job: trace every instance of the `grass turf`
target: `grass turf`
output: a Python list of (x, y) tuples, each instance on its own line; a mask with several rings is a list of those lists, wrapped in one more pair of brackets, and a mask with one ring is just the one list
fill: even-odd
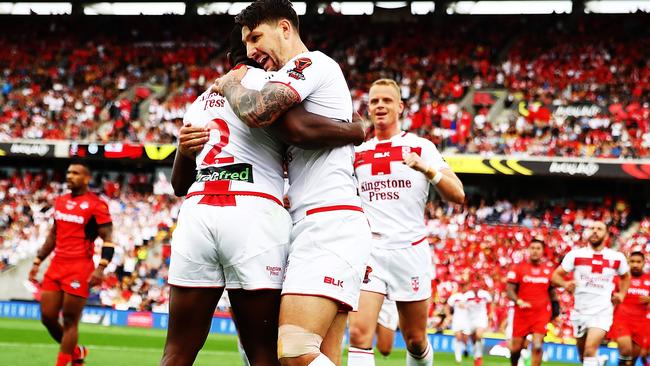
[[(91, 350), (86, 365), (134, 366), (158, 365), (161, 357), (165, 338), (165, 330), (118, 327), (106, 327), (98, 325), (80, 324), (80, 343), (86, 345)], [(51, 338), (39, 321), (0, 318), (0, 365), (25, 366), (45, 366), (54, 365), (59, 346)], [(228, 335), (211, 334), (194, 364), (198, 366), (233, 365), (241, 365), (236, 343), (236, 337)], [(396, 350), (386, 359), (377, 356), (376, 366), (391, 366), (404, 365), (405, 350)], [(438, 366), (455, 365), (452, 354), (444, 353), (436, 353), (434, 365)], [(508, 359), (488, 356), (484, 361), (483, 366), (509, 365)], [(461, 365), (466, 366), (472, 365), (471, 359), (465, 359)], [(553, 363), (557, 366), (570, 364)]]

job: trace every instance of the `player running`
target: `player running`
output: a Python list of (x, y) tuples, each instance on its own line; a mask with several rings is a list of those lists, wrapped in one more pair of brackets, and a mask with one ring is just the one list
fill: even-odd
[(374, 365), (374, 355), (372, 351), (372, 339), (380, 309), (385, 298), (396, 302), (399, 314), (400, 329), (407, 345), (407, 365), (432, 365), (433, 352), (427, 338), (426, 329), (433, 267), (423, 215), (430, 187), (434, 187), (445, 200), (461, 204), (464, 200), (463, 185), (444, 160), (432, 142), (412, 134), (401, 131), (399, 117), (404, 108), (399, 87), (394, 80), (381, 79), (374, 82), (369, 91), (368, 107), (370, 118), (375, 128), (375, 137), (357, 148), (354, 166), (359, 182), (359, 193), (373, 233), (373, 248), (360, 296), (359, 311), (350, 315), (350, 345), (348, 360), (349, 366)]
[(482, 366), (483, 348), (483, 334), (487, 328), (489, 323), (489, 314), (492, 304), (492, 297), (489, 292), (482, 288), (482, 280), (476, 279), (470, 284), (470, 290), (464, 293), (464, 297), (467, 307), (467, 311), (468, 327), (467, 331), (473, 343), (474, 366)]
[[(590, 228), (590, 233), (588, 238), (589, 246), (573, 249), (564, 257), (560, 266), (553, 272), (552, 283), (574, 293), (574, 307), (571, 318), (581, 360), (585, 366), (598, 366), (597, 352), (599, 346), (612, 325), (614, 305), (621, 303), (624, 299), (630, 284), (629, 267), (625, 257), (622, 253), (606, 247), (608, 236), (607, 226), (602, 221), (595, 221)], [(619, 292), (612, 294), (614, 287), (614, 277), (620, 275)], [(574, 272), (574, 280), (565, 280), (565, 276), (570, 272)]]
[[(92, 176), (88, 167), (81, 163), (73, 163), (67, 168), (66, 181), (70, 192), (56, 199), (54, 207), (54, 223), (43, 245), (38, 251), (28, 278), (34, 283), (41, 263), (54, 251), (54, 256), (44, 276), (41, 288), (41, 320), (54, 340), (61, 344), (55, 366), (76, 365), (83, 364), (87, 351), (85, 347), (77, 344), (78, 338), (78, 324), (88, 297), (90, 287), (101, 284), (105, 268), (111, 261), (114, 251), (114, 245), (111, 240), (112, 234), (112, 222), (107, 203), (97, 195), (89, 191), (88, 185)], [(96, 268), (93, 261), (94, 243), (98, 235), (102, 239), (101, 260)], [(61, 313), (63, 320), (62, 324), (58, 321)]]
[(467, 290), (468, 286), (466, 282), (463, 282), (459, 291), (452, 294), (447, 301), (446, 312), (446, 319), (451, 319), (451, 329), (454, 334), (454, 338), (452, 347), (454, 352), (454, 356), (456, 363), (461, 363), (463, 355), (467, 348), (468, 338), (471, 333), (469, 329), (467, 307), (464, 294)]
[[(512, 334), (510, 348), (511, 355), (510, 360), (512, 366), (517, 366), (527, 336), (532, 334), (532, 353), (531, 362), (532, 366), (538, 366), (542, 363), (543, 342), (546, 331), (546, 325), (553, 316), (551, 301), (556, 303), (554, 290), (551, 286), (551, 278), (553, 271), (552, 263), (543, 261), (545, 245), (542, 238), (532, 238), (528, 248), (528, 260), (516, 265), (507, 273), (507, 296), (515, 303)], [(554, 309), (559, 309), (556, 305)]]
[[(291, 219), (281, 203), (284, 185), (282, 162), (285, 146), (266, 130), (248, 128), (235, 114), (224, 97), (208, 90), (194, 102), (185, 115), (185, 123), (192, 126), (182, 128), (173, 171), (172, 184), (177, 195), (188, 194), (179, 214), (178, 226), (173, 235), (169, 282), (171, 286), (170, 322), (162, 365), (191, 365), (208, 334), (213, 311), (225, 287), (228, 291), (239, 335), (251, 365), (277, 365), (277, 335), (280, 292), (287, 259)], [(287, 113), (278, 125), (278, 131), (290, 131), (299, 119), (301, 130), (294, 134), (307, 144), (316, 145), (348, 144), (359, 139), (359, 126), (346, 125), (342, 127), (336, 122), (306, 113), (300, 106)], [(241, 27), (236, 28), (231, 35), (231, 64), (245, 67), (249, 62), (241, 38)], [(262, 88), (271, 76), (260, 69), (250, 68), (242, 82), (250, 88)], [(326, 139), (314, 142), (313, 126)], [(323, 129), (318, 121), (332, 127)]]
[[(282, 291), (278, 337), (278, 356), (283, 365), (331, 365), (339, 362), (341, 342), (344, 332), (347, 311), (357, 309), (359, 291), (370, 249), (370, 231), (357, 194), (352, 163), (354, 156), (353, 145), (339, 148), (307, 151), (293, 145), (288, 149), (289, 192), (290, 211), (294, 224), (291, 234), (291, 245), (287, 269)], [(236, 22), (243, 26), (242, 36), (247, 46), (248, 56), (255, 60), (267, 70), (278, 70), (267, 84), (259, 91), (248, 88), (240, 83), (247, 70), (237, 69), (217, 80), (213, 88), (225, 96), (241, 120), (251, 127), (264, 127), (273, 124), (279, 116), (301, 101), (307, 111), (347, 123), (352, 119), (352, 103), (348, 87), (338, 64), (321, 52), (308, 50), (300, 38), (298, 18), (290, 2), (286, 0), (260, 0), (251, 4), (236, 17)]]
[(650, 330), (646, 321), (644, 321), (649, 311), (650, 301), (650, 275), (642, 273), (645, 263), (645, 256), (640, 250), (631, 252), (628, 259), (631, 274), (630, 285), (624, 300), (616, 307), (614, 318), (613, 329), (619, 351), (619, 366), (632, 366), (636, 364), (636, 360), (644, 349), (650, 348)]

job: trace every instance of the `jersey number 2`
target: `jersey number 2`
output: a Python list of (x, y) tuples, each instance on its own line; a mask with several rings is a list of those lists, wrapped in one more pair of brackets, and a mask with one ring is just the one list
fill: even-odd
[(209, 129), (217, 129), (219, 132), (219, 141), (213, 145), (212, 149), (208, 152), (203, 161), (201, 165), (207, 166), (217, 164), (234, 163), (234, 157), (230, 156), (217, 157), (221, 154), (222, 150), (229, 142), (230, 131), (228, 125), (223, 119), (215, 118), (205, 126)]

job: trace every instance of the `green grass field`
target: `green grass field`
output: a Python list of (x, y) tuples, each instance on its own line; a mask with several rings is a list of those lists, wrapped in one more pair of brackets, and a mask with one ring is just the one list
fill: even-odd
[[(80, 329), (80, 342), (89, 348), (90, 354), (87, 360), (87, 365), (134, 366), (157, 365), (161, 357), (165, 336), (165, 330), (115, 327), (81, 324)], [(23, 366), (49, 366), (54, 365), (59, 346), (51, 339), (43, 326), (38, 321), (9, 319), (0, 319), (0, 365)], [(199, 355), (195, 364), (199, 366), (230, 365), (241, 365), (236, 346), (235, 336), (211, 334)], [(378, 357), (376, 366), (391, 366), (404, 365), (404, 350), (395, 350), (388, 359)], [(455, 365), (452, 354), (436, 353), (434, 365)], [(504, 358), (486, 357), (484, 366), (509, 365), (508, 361)], [(473, 365), (470, 359), (463, 360), (462, 366)], [(556, 362), (557, 366), (563, 365)]]

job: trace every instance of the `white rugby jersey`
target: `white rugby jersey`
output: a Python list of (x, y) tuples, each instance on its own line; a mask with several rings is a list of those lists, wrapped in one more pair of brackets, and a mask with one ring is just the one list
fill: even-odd
[[(273, 137), (264, 129), (249, 128), (235, 114), (225, 98), (221, 95), (213, 92), (208, 89), (194, 101), (185, 114), (183, 122), (190, 123), (195, 127), (206, 127), (211, 128), (209, 140), (196, 158), (197, 179), (189, 189), (188, 196), (203, 194), (219, 194), (254, 195), (270, 198), (282, 205), (283, 189), (283, 174), (282, 163), (284, 147), (282, 143)], [(249, 68), (241, 84), (250, 89), (260, 90), (272, 75), (258, 68)]]
[(587, 246), (571, 250), (564, 258), (561, 265), (566, 272), (574, 272), (574, 278), (576, 285), (574, 296), (574, 311), (579, 314), (590, 315), (610, 311), (614, 308), (610, 297), (615, 287), (614, 278), (618, 275), (623, 275), (630, 270), (625, 256), (620, 252), (605, 247), (600, 252), (595, 252), (591, 246)]
[[(288, 193), (290, 212), (295, 223), (306, 215), (324, 210), (343, 209), (361, 210), (359, 197), (356, 192), (356, 183), (353, 173), (354, 150), (352, 145), (332, 149), (306, 150), (291, 146), (287, 152), (290, 187)], [(349, 90), (339, 65), (333, 60), (319, 51), (301, 53), (293, 58), (273, 76), (270, 82), (281, 83), (290, 87), (299, 97), (307, 111), (346, 123), (352, 120), (352, 103)]]
[(492, 302), (492, 297), (488, 291), (482, 289), (476, 290), (478, 291), (470, 290), (463, 294), (469, 316), (473, 316), (486, 314), (487, 316), (488, 304)]
[(453, 317), (467, 317), (467, 307), (464, 294), (465, 293), (457, 292), (450, 296), (447, 302), (453, 309)]
[(424, 209), (428, 195), (430, 183), (424, 174), (409, 167), (403, 163), (403, 156), (411, 152), (418, 154), (428, 164), (438, 171), (449, 167), (433, 143), (412, 133), (401, 132), (387, 140), (378, 140), (374, 138), (357, 147), (354, 166), (359, 185), (359, 191), (363, 208), (369, 220), (372, 232), (380, 237), (375, 242), (375, 246), (385, 248), (400, 248), (418, 244), (426, 238), (426, 228), (424, 218)]

